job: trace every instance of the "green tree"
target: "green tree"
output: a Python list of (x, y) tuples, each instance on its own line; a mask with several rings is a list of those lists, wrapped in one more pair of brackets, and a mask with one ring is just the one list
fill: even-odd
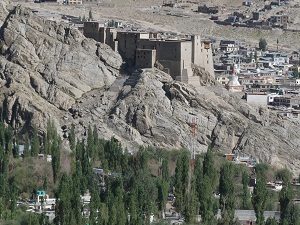
[(52, 161), (50, 162), (52, 163), (53, 177), (54, 182), (56, 182), (59, 174), (60, 166), (60, 147), (61, 141), (59, 136), (57, 135), (58, 136), (54, 137), (51, 148)]
[(72, 178), (65, 174), (64, 173), (59, 183), (58, 191), (57, 192), (57, 196), (56, 196), (58, 200), (57, 202), (55, 215), (54, 224), (59, 225), (65, 225), (82, 224), (82, 214), (81, 210), (82, 206), (81, 203), (79, 190), (75, 182), (72, 181)]
[(268, 196), (268, 191), (267, 193), (265, 178), (262, 176), (257, 176), (256, 183), (256, 185), (255, 185), (252, 197), (252, 202), (253, 206), (256, 216), (256, 224), (259, 225), (263, 225), (264, 223), (264, 213)]
[(203, 162), (203, 174), (204, 176), (208, 176), (210, 179), (211, 185), (212, 185), (214, 189), (217, 183), (217, 172), (214, 163), (214, 158), (213, 153), (211, 147), (208, 147), (207, 153), (205, 155)]
[(286, 168), (282, 169), (281, 169), (276, 172), (276, 179), (280, 180), (284, 182), (284, 184), (286, 184), (290, 183), (291, 179), (292, 179), (292, 175), (290, 171)]
[(184, 198), (186, 195), (189, 179), (189, 153), (186, 151), (182, 151), (179, 156), (176, 163), (175, 176), (175, 191), (176, 201), (176, 205), (178, 209), (183, 209), (184, 207)]
[(201, 200), (201, 187), (202, 189), (201, 184), (202, 186), (203, 173), (202, 169), (203, 169), (202, 161), (200, 157), (197, 157), (195, 163), (194, 175), (195, 179), (195, 185), (196, 195), (199, 203)]
[(293, 225), (300, 225), (300, 215), (299, 206), (298, 206), (294, 204), (291, 207), (290, 218), (291, 216), (290, 220), (290, 224)]
[(30, 156), (30, 150), (31, 146), (30, 145), (30, 141), (29, 134), (26, 132), (24, 136), (24, 156), (26, 157)]
[(203, 224), (207, 225), (214, 224), (215, 224), (215, 216), (214, 210), (215, 200), (213, 194), (213, 187), (212, 187), (210, 178), (206, 175), (205, 175), (202, 180), (200, 196), (201, 201), (200, 202), (200, 213), (202, 218)]
[[(205, 225), (214, 224), (215, 222), (215, 218), (214, 216), (216, 212), (216, 207), (217, 203), (213, 195), (214, 192), (216, 187), (217, 181), (217, 171), (214, 164), (212, 149), (209, 147), (204, 157), (202, 171), (203, 177), (199, 176), (198, 179), (196, 176), (196, 185), (198, 193), (199, 203), (200, 208), (199, 209), (202, 219), (202, 220)], [(201, 163), (200, 161), (196, 162), (196, 170), (197, 172), (198, 170), (201, 175), (201, 171), (199, 167)]]
[(196, 221), (196, 216), (198, 213), (198, 209), (199, 205), (197, 200), (196, 185), (195, 180), (195, 176), (193, 176), (193, 178), (191, 182), (191, 187), (189, 191), (189, 192), (186, 193), (184, 207), (183, 214), (185, 218), (185, 222), (188, 224), (194, 224)]
[(278, 223), (276, 219), (274, 218), (268, 218), (266, 221), (265, 225), (278, 225)]
[(94, 148), (95, 150), (94, 142), (94, 138), (93, 131), (90, 125), (88, 128), (87, 144), (87, 146), (88, 156), (92, 159), (94, 159), (94, 151), (95, 153)]
[(242, 209), (246, 209), (244, 210), (250, 209), (251, 201), (250, 193), (248, 187), (249, 181), (249, 177), (248, 173), (244, 170), (242, 174), (242, 183), (243, 187), (242, 200)]
[(158, 191), (158, 208), (162, 213), (163, 215), (166, 205), (168, 196), (169, 184), (166, 180), (162, 179), (160, 179), (157, 181)]
[(266, 51), (267, 49), (267, 42), (264, 38), (260, 38), (259, 43), (259, 49), (263, 51)]
[(91, 8), (89, 11), (89, 20), (92, 21), (93, 19), (93, 14)]
[(33, 129), (33, 134), (31, 144), (31, 156), (33, 156), (33, 157), (38, 155), (40, 147), (39, 137), (38, 136), (38, 132), (36, 128)]
[(234, 220), (235, 207), (234, 186), (233, 179), (234, 181), (234, 169), (233, 164), (229, 163), (225, 163), (222, 167), (220, 173), (219, 191), (220, 195), (220, 205), (222, 220), (222, 224), (225, 225), (229, 225), (233, 224)]
[(294, 194), (291, 187), (289, 183), (288, 184), (284, 186), (280, 192), (279, 198), (280, 206), (280, 224), (285, 225), (289, 225), (291, 221), (291, 211), (293, 203), (293, 200)]
[(75, 125), (73, 124), (72, 123), (68, 138), (69, 140), (70, 147), (71, 151), (75, 152), (76, 144), (75, 128)]
[(9, 187), (10, 193), (9, 192), (10, 198), (10, 207), (9, 207), (11, 214), (11, 219), (13, 219), (15, 215), (17, 204), (18, 193), (17, 188), (15, 181), (15, 180), (13, 177), (10, 181)]
[(161, 175), (163, 180), (165, 181), (169, 181), (169, 168), (168, 161), (167, 159), (163, 159), (162, 162), (161, 171), (162, 171)]

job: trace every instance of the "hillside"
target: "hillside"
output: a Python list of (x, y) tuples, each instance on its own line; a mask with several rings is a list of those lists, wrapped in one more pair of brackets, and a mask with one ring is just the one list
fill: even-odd
[[(59, 127), (64, 126), (66, 131), (74, 122), (78, 137), (83, 135), (86, 131), (88, 126), (96, 126), (101, 136), (107, 139), (113, 136), (130, 150), (137, 150), (138, 145), (149, 145), (164, 148), (189, 148), (193, 145), (198, 152), (205, 152), (208, 145), (212, 145), (214, 150), (226, 153), (236, 149), (256, 157), (277, 167), (289, 167), (297, 174), (300, 169), (299, 147), (300, 143), (299, 123), (281, 119), (266, 108), (255, 108), (248, 105), (242, 100), (240, 96), (229, 93), (224, 89), (218, 86), (195, 88), (182, 83), (173, 81), (169, 75), (157, 70), (144, 70), (129, 77), (120, 74), (122, 62), (121, 57), (107, 46), (86, 38), (78, 31), (65, 24), (47, 21), (35, 15), (28, 9), (21, 7), (16, 7), (7, 18), (0, 30), (1, 47), (0, 66), (2, 108), (6, 122), (23, 132), (34, 124), (43, 130), (48, 119), (54, 119)], [(194, 117), (198, 118), (198, 126), (195, 138), (190, 133), (189, 119)]]

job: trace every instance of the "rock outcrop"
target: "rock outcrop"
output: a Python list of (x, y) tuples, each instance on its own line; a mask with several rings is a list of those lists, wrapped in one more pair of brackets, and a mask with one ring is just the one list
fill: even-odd
[(8, 14), (7, 6), (7, 2), (3, 0), (1, 0), (0, 5), (0, 25), (1, 27), (5, 19)]
[[(54, 116), (61, 113), (61, 110), (68, 110), (75, 102), (79, 98), (85, 93), (97, 88), (104, 88), (112, 83), (119, 74), (119, 70), (123, 61), (120, 56), (114, 52), (107, 46), (85, 38), (78, 30), (73, 28), (66, 24), (57, 23), (53, 21), (47, 21), (42, 18), (36, 16), (29, 10), (21, 7), (17, 7), (11, 11), (0, 30), (1, 42), (0, 40), (1, 51), (0, 64), (1, 86), (2, 97), (8, 103), (5, 107), (8, 122), (14, 124), (15, 120), (27, 121), (27, 112), (34, 112), (33, 120), (39, 118), (36, 122), (42, 122), (44, 117)], [(25, 113), (16, 113), (16, 108), (20, 111)], [(15, 113), (19, 118), (14, 118)]]
[[(86, 38), (77, 30), (67, 25), (45, 20), (36, 16), (31, 11), (17, 6), (8, 16), (0, 30), (0, 76), (2, 111), (7, 122), (14, 126), (29, 127), (32, 123), (39, 126), (44, 125), (49, 117), (56, 120), (57, 124), (67, 129), (74, 122), (78, 136), (83, 135), (89, 125), (97, 127), (100, 135), (105, 138), (114, 136), (130, 149), (134, 149), (139, 145), (149, 145), (165, 148), (193, 148), (198, 152), (205, 152), (208, 145), (212, 145), (215, 150), (226, 153), (236, 150), (250, 154), (262, 161), (267, 162), (279, 167), (287, 167), (298, 173), (300, 169), (300, 158), (299, 154), (300, 138), (299, 122), (278, 118), (276, 114), (266, 108), (248, 106), (240, 95), (230, 93), (222, 87), (214, 86), (213, 81), (208, 75), (199, 71), (203, 83), (211, 85), (195, 88), (189, 85), (175, 81), (167, 74), (155, 69), (150, 69), (136, 72), (129, 76), (121, 76), (119, 70), (122, 63), (121, 57), (107, 46)], [(198, 123), (194, 137), (191, 133), (191, 126), (193, 122)]]
[[(274, 113), (265, 107), (253, 107), (249, 105), (239, 95), (228, 92), (225, 88), (215, 86), (196, 88), (186, 84), (172, 80), (170, 76), (158, 70), (149, 69), (123, 80), (124, 84), (120, 85), (122, 78), (117, 81), (119, 89), (112, 88), (104, 94), (98, 93), (86, 96), (76, 106), (77, 110), (84, 114), (73, 121), (77, 126), (79, 133), (83, 133), (89, 124), (96, 124), (102, 136), (106, 138), (114, 136), (130, 149), (138, 144), (155, 146), (168, 149), (177, 148), (193, 148), (198, 152), (205, 152), (209, 144), (216, 150), (225, 153), (229, 153), (235, 150), (254, 156), (261, 161), (266, 162), (278, 167), (288, 167), (296, 173), (300, 168), (299, 148), (300, 144), (299, 122), (281, 119)], [(191, 122), (198, 124), (194, 137), (191, 131)]]

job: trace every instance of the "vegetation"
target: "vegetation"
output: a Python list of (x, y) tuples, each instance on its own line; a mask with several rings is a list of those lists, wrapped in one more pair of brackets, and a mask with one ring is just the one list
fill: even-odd
[(267, 41), (263, 38), (262, 37), (259, 41), (259, 49), (263, 51), (266, 51), (267, 49)]
[[(249, 209), (254, 208), (257, 219), (257, 224), (279, 224), (273, 217), (265, 221), (263, 212), (267, 209), (273, 209), (273, 202), (280, 201), (280, 225), (290, 225), (299, 224), (299, 211), (293, 202), (295, 193), (290, 183), (292, 174), (286, 169), (278, 170), (275, 174), (267, 164), (258, 164), (256, 168), (256, 185), (251, 199), (248, 187), (249, 181), (249, 174), (246, 168), (223, 160), (209, 148), (205, 154), (199, 155), (193, 161), (188, 150), (166, 153), (166, 151), (150, 148), (141, 148), (134, 156), (128, 153), (114, 137), (109, 140), (102, 139), (98, 133), (96, 127), (88, 127), (87, 138), (80, 140), (75, 139), (75, 126), (71, 126), (68, 138), (71, 150), (70, 157), (70, 170), (65, 172), (62, 168), (62, 160), (61, 141), (53, 121), (49, 121), (47, 125), (47, 131), (42, 140), (39, 136), (37, 129), (33, 127), (33, 132), (25, 134), (21, 137), (16, 137), (10, 127), (0, 123), (0, 224), (30, 224), (51, 225), (44, 214), (39, 215), (25, 212), (21, 207), (17, 207), (18, 198), (30, 198), (37, 188), (42, 188), (55, 195), (57, 202), (53, 225), (89, 224), (94, 225), (148, 225), (154, 215), (158, 220), (155, 224), (165, 224), (161, 220), (164, 214), (169, 193), (173, 192), (176, 198), (175, 205), (177, 210), (184, 216), (186, 224), (197, 224), (196, 216), (201, 215), (202, 223), (207, 225), (214, 224), (227, 225), (238, 224), (234, 217), (234, 213), (237, 208)], [(272, 177), (282, 180), (285, 184), (278, 197), (274, 194), (270, 195), (269, 191), (266, 187), (266, 181)], [(87, 192), (91, 193), (91, 201), (89, 205), (82, 205), (81, 196)], [(52, 162), (39, 161), (37, 155), (40, 153), (51, 154)], [(24, 146), (24, 155), (19, 158), (16, 140), (23, 140)], [(96, 167), (104, 170), (102, 175), (97, 174), (92, 170)], [(216, 215), (220, 208), (221, 217), (217, 222)], [(87, 208), (91, 213), (85, 214)]]

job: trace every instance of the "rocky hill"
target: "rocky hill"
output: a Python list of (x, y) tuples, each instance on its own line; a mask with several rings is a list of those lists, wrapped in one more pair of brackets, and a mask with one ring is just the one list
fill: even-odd
[[(120, 70), (122, 63), (121, 57), (106, 46), (86, 38), (77, 30), (67, 25), (45, 20), (33, 14), (30, 10), (17, 6), (8, 16), (0, 30), (0, 73), (1, 97), (3, 116), (12, 126), (26, 129), (33, 124), (42, 129), (48, 118), (54, 119), (59, 126), (63, 126), (65, 131), (74, 122), (78, 136), (83, 135), (89, 125), (97, 127), (100, 135), (106, 138), (114, 136), (130, 149), (139, 145), (150, 145), (166, 148), (193, 148), (200, 152), (205, 151), (210, 144), (217, 150), (226, 153), (236, 149), (254, 156), (261, 160), (279, 167), (287, 166), (297, 173), (300, 168), (300, 159), (299, 155), (300, 137), (299, 123), (279, 118), (266, 108), (257, 108), (247, 105), (240, 96), (229, 93), (219, 86), (203, 87), (196, 89), (188, 85), (174, 81), (169, 75), (157, 70), (145, 70), (136, 72), (130, 76), (121, 75)], [(194, 137), (191, 133), (190, 122), (195, 119), (198, 125)]]
[(21, 124), (33, 118), (35, 123), (39, 123), (52, 114), (59, 115), (62, 110), (68, 110), (75, 101), (85, 93), (96, 88), (103, 88), (110, 85), (117, 78), (122, 62), (121, 57), (106, 46), (85, 38), (78, 30), (70, 28), (67, 24), (58, 24), (52, 21), (47, 21), (34, 15), (30, 10), (21, 7), (17, 7), (11, 11), (0, 30), (1, 40), (0, 44), (1, 56), (0, 60), (1, 88), (2, 96), (5, 100), (6, 104), (4, 108), (7, 116), (7, 121), (13, 124), (17, 121)]

